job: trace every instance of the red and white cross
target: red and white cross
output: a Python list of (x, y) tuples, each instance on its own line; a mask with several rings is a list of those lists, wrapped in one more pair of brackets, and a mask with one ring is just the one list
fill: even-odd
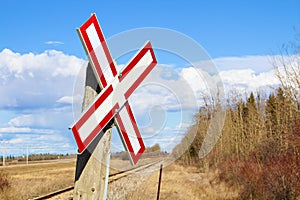
[(83, 152), (93, 140), (112, 119), (114, 119), (115, 124), (123, 142), (125, 148), (129, 153), (131, 162), (135, 165), (145, 150), (145, 146), (138, 128), (128, 100), (130, 96), (157, 64), (153, 49), (149, 41), (144, 45), (121, 72), (117, 73), (116, 67), (110, 53), (98, 21), (94, 13), (78, 30), (79, 35), (88, 56), (95, 75), (102, 90), (96, 98), (82, 114), (80, 118), (71, 128), (78, 146), (79, 152)]

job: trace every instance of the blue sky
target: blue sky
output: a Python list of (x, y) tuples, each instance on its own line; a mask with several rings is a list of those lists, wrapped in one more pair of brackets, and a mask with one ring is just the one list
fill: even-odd
[(97, 14), (107, 37), (129, 29), (144, 27), (162, 27), (176, 30), (185, 34), (194, 39), (206, 49), (212, 57), (270, 54), (271, 51), (276, 51), (279, 46), (293, 39), (294, 35), (299, 32), (300, 8), (299, 1), (295, 0), (279, 1), (168, 1), (116, 1), (112, 2), (91, 0), (87, 1), (53, 0), (51, 1), (1, 1), (1, 29), (0, 48), (7, 48), (19, 52), (42, 52), (50, 47), (44, 43), (48, 41), (61, 41), (65, 45), (58, 45), (55, 49), (84, 58), (86, 58), (74, 29), (80, 26), (93, 11)]
[[(76, 1), (72, 0), (28, 1), (1, 1), (0, 14), (0, 24), (1, 28), (0, 47), (0, 141), (6, 141), (11, 148), (10, 153), (22, 154), (25, 145), (29, 144), (32, 148), (31, 153), (49, 151), (74, 153), (76, 148), (73, 137), (66, 129), (73, 121), (72, 106), (69, 101), (73, 94), (74, 83), (78, 78), (78, 73), (85, 65), (87, 58), (75, 29), (80, 26), (92, 13), (96, 13), (106, 38), (110, 38), (118, 33), (132, 29), (147, 27), (160, 27), (174, 30), (186, 35), (204, 48), (215, 64), (219, 71), (226, 88), (233, 87), (239, 87), (249, 90), (256, 90), (261, 87), (278, 84), (272, 74), (272, 67), (269, 61), (271, 57), (279, 54), (279, 49), (282, 45), (294, 40), (296, 35), (300, 33), (300, 2), (295, 0), (281, 1), (145, 1)], [(159, 54), (161, 64), (187, 78), (192, 90), (198, 92), (197, 79), (191, 75), (189, 69), (183, 70), (180, 64), (184, 63), (178, 59), (163, 53)], [(182, 123), (184, 127), (192, 121), (186, 119), (189, 115), (184, 117), (185, 121), (180, 121), (180, 117), (187, 114), (166, 110), (166, 125), (165, 134), (170, 135), (178, 130), (178, 123)], [(142, 117), (145, 113), (141, 109), (137, 109), (138, 120), (142, 125), (147, 124)], [(163, 109), (153, 100), (154, 111)], [(142, 89), (136, 96), (143, 95)], [(166, 105), (173, 101), (165, 101)], [(153, 141), (146, 144), (152, 145)], [(115, 137), (116, 144), (118, 139)]]

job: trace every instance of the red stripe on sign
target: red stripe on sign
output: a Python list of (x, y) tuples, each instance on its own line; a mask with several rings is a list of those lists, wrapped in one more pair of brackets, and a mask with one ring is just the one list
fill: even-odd
[(130, 106), (128, 102), (125, 106), (126, 106), (126, 109), (128, 113), (132, 124), (134, 128), (135, 133), (137, 137), (141, 148), (140, 149), (137, 154), (134, 154), (134, 152), (130, 152), (132, 157), (132, 159), (135, 165), (139, 159), (144, 151), (145, 151), (145, 146), (143, 141), (139, 130), (135, 119)]
[(101, 84), (101, 89), (105, 88), (107, 84), (107, 83), (104, 76), (97, 58), (95, 55), (95, 53), (90, 40), (86, 31), (89, 27), (93, 24), (96, 30), (98, 36), (101, 42), (101, 35), (103, 41), (104, 39), (100, 28), (100, 35), (96, 28), (98, 23), (98, 28), (99, 26), (95, 13), (79, 28), (80, 35), (82, 38), (82, 42), (90, 61), (98, 76), (99, 80)]
[(119, 109), (119, 105), (117, 104), (116, 103), (113, 107), (107, 114), (103, 119), (89, 135), (83, 143), (83, 149), (79, 149), (79, 153), (82, 153), (96, 137), (101, 131), (115, 115), (117, 109)]
[[(114, 77), (115, 76), (117, 75), (117, 71), (115, 65), (113, 61), (107, 45), (103, 34), (99, 23), (95, 14), (94, 14), (79, 28), (82, 37), (85, 44), (85, 48), (87, 48), (88, 55), (89, 55), (92, 62), (93, 62), (94, 68), (95, 68), (100, 81), (101, 81), (102, 87), (102, 88), (106, 88), (107, 82), (105, 78), (101, 69), (100, 63), (98, 59), (95, 54), (95, 49), (93, 49), (92, 45), (86, 31), (89, 27), (93, 24), (95, 28), (103, 49), (105, 53), (107, 59), (110, 66), (111, 71)], [(105, 67), (107, 66), (103, 66), (103, 68)]]
[(98, 20), (95, 14), (92, 15), (93, 19), (94, 25), (98, 35), (101, 42), (102, 47), (104, 51), (112, 72), (113, 76), (115, 76), (117, 75), (117, 71), (112, 58), (110, 53), (105, 39), (102, 31)]
[[(125, 98), (128, 99), (129, 97), (134, 91), (141, 83), (152, 70), (155, 66), (157, 63), (156, 57), (155, 57), (153, 49), (150, 42), (148, 42), (145, 46), (132, 61), (128, 66), (130, 66), (127, 73), (126, 73), (127, 75), (129, 71), (133, 69), (133, 68), (144, 55), (149, 51), (150, 51), (153, 60), (150, 64), (145, 70), (130, 87), (125, 93)], [(126, 66), (125, 71), (127, 68)], [(123, 75), (123, 73), (121, 74)], [(123, 76), (121, 77), (123, 78)]]
[[(121, 82), (126, 76), (136, 65), (140, 60), (147, 52), (149, 49), (153, 51), (150, 41), (149, 40), (146, 44), (138, 53), (131, 61), (122, 72), (122, 76), (118, 78)], [(155, 58), (154, 54), (153, 52), (153, 57)]]
[(111, 84), (102, 94), (100, 92), (101, 96), (99, 97), (100, 98), (96, 97), (97, 99), (88, 109), (79, 120), (76, 124), (77, 127), (78, 125), (78, 130), (85, 122), (104, 101), (113, 91), (113, 88)]
[[(81, 141), (81, 138), (78, 132), (78, 131), (87, 120), (92, 116), (94, 112), (104, 101), (108, 96), (112, 94), (113, 90), (113, 88), (111, 84), (101, 95), (102, 96), (96, 97), (97, 99), (84, 113), (81, 117), (72, 128), (72, 131), (74, 136), (80, 152), (81, 152), (81, 150), (86, 148), (85, 146), (86, 142)], [(106, 125), (111, 119), (109, 119), (109, 120), (105, 118)]]
[(93, 23), (95, 26), (95, 22), (97, 22), (97, 20), (95, 14), (93, 14), (79, 29), (80, 33), (81, 33), (83, 38), (88, 51), (89, 52), (93, 51), (93, 48), (91, 43), (89, 39), (87, 34), (86, 29), (92, 25)]
[(101, 83), (101, 89), (105, 88), (107, 86), (107, 82), (101, 68), (97, 58), (94, 51), (92, 51), (91, 53), (90, 51), (90, 56), (94, 66), (94, 70), (95, 68), (99, 79)]
[(78, 132), (78, 130), (76, 126), (77, 125), (74, 125), (71, 130), (72, 130), (74, 136), (78, 147), (78, 150), (81, 152), (82, 149), (85, 149), (85, 145), (84, 145)]
[(125, 144), (123, 144), (127, 151), (132, 152), (133, 152), (133, 149), (131, 144), (127, 133), (124, 125), (121, 119), (119, 114), (117, 114), (116, 119), (118, 126), (116, 127), (118, 127), (121, 134), (121, 136), (123, 139), (124, 142), (125, 140)]
[(126, 129), (124, 125), (120, 116), (121, 115), (117, 115), (116, 118), (116, 119), (118, 126), (120, 134), (121, 132), (121, 137), (122, 137), (125, 144), (123, 144), (127, 151), (130, 153), (131, 159), (135, 165), (137, 163), (142, 154), (145, 150), (145, 146), (144, 144), (136, 122), (130, 106), (129, 103), (127, 103), (125, 104), (126, 110), (129, 116), (134, 129), (134, 132), (136, 133), (130, 133), (135, 135), (137, 137), (140, 147), (140, 148), (137, 154), (135, 154), (131, 143)]

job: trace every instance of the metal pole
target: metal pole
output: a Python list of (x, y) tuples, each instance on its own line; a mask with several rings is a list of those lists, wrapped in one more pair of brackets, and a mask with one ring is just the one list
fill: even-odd
[(108, 184), (109, 175), (110, 165), (110, 154), (111, 156), (110, 150), (107, 157), (106, 170), (106, 174), (104, 187), (104, 191), (103, 200), (106, 200), (107, 196)]
[(161, 164), (160, 169), (159, 178), (158, 187), (157, 196), (157, 200), (159, 200), (160, 192), (161, 182), (162, 172), (163, 164)]

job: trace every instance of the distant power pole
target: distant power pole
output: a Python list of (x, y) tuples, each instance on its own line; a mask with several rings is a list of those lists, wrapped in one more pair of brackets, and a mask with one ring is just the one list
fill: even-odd
[(4, 139), (3, 144), (4, 142), (3, 155), (3, 166), (5, 166), (5, 162), (6, 152), (6, 142)]
[(28, 159), (29, 155), (28, 150), (28, 143), (26, 146), (26, 163), (28, 166)]

